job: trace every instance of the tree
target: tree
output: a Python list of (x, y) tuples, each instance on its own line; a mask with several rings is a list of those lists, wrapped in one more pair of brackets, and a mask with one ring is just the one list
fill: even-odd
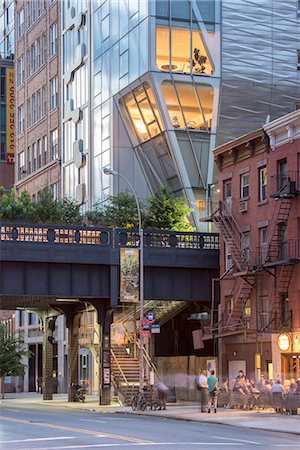
[[(93, 211), (85, 213), (88, 223), (99, 226), (117, 228), (138, 228), (138, 215), (136, 201), (132, 195), (126, 191), (114, 196), (109, 196), (105, 202), (99, 205)], [(142, 212), (143, 217), (143, 205), (140, 205)]]
[(24, 356), (28, 355), (28, 351), (25, 349), (23, 341), (20, 337), (18, 338), (11, 335), (8, 329), (4, 324), (0, 324), (0, 376), (2, 389), (2, 398), (4, 398), (4, 378), (7, 376), (17, 376), (24, 375), (25, 369), (25, 365), (22, 361)]
[(188, 205), (184, 198), (174, 198), (172, 195), (171, 190), (168, 186), (164, 186), (150, 197), (144, 221), (144, 227), (147, 228), (180, 231), (193, 231), (193, 229), (188, 218), (192, 210)]
[(64, 198), (58, 200), (54, 199), (52, 193), (47, 189), (42, 190), (39, 194), (36, 201), (32, 201), (30, 195), (26, 190), (22, 190), (18, 197), (14, 189), (8, 194), (5, 193), (4, 189), (0, 187), (0, 220), (17, 221), (21, 221), (31, 223), (40, 223), (71, 224), (80, 224), (82, 221), (82, 217), (80, 213), (79, 207), (73, 199)]

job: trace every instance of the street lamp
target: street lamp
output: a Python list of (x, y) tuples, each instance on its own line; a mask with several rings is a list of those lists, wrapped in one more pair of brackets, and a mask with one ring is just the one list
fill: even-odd
[(140, 341), (139, 364), (139, 388), (141, 393), (143, 392), (144, 376), (144, 347), (142, 331), (142, 327), (144, 312), (144, 275), (143, 268), (144, 270), (143, 257), (143, 233), (141, 216), (141, 212), (139, 202), (135, 191), (133, 187), (127, 179), (123, 175), (116, 171), (110, 168), (106, 167), (103, 170), (103, 174), (108, 175), (117, 176), (124, 180), (126, 184), (130, 187), (135, 199), (138, 213), (139, 229), (139, 252), (140, 256), (139, 277), (139, 293), (140, 315)]

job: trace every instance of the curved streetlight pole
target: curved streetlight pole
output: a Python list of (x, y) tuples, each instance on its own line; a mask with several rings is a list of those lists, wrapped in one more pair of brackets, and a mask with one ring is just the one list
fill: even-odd
[(139, 389), (141, 393), (143, 392), (144, 380), (144, 345), (142, 331), (142, 326), (144, 315), (144, 281), (143, 240), (143, 232), (142, 225), (141, 212), (139, 203), (138, 198), (134, 189), (130, 182), (120, 173), (110, 168), (106, 167), (107, 168), (103, 168), (103, 173), (107, 175), (117, 176), (124, 180), (126, 184), (130, 187), (135, 199), (138, 213), (139, 231), (139, 252), (140, 256), (139, 277), (139, 293), (140, 315), (140, 341), (139, 364)]

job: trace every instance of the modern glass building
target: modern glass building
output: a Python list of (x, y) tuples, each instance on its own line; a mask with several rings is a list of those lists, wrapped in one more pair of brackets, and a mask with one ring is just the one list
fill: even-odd
[(193, 217), (196, 228), (201, 229), (199, 219), (205, 210), (214, 174), (212, 150), (215, 146), (261, 126), (264, 122), (293, 110), (300, 101), (300, 68), (299, 63), (300, 35), (299, 2), (292, 0), (280, 2), (273, 0), (222, 0), (130, 0), (106, 1), (66, 0), (62, 2), (62, 46), (63, 194), (77, 198), (83, 209), (91, 208), (108, 195), (126, 188), (122, 180), (104, 175), (101, 169), (109, 165), (129, 179), (142, 199), (161, 185), (168, 184), (175, 195), (184, 195), (194, 210)]

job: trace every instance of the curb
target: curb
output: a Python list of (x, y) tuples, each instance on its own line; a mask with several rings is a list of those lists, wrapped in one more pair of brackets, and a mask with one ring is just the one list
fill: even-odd
[(242, 429), (251, 429), (255, 430), (273, 432), (289, 434), (298, 435), (300, 436), (300, 432), (294, 431), (284, 431), (273, 428), (262, 428), (254, 426), (247, 426), (221, 422), (217, 420), (212, 421), (206, 420), (198, 420), (191, 418), (171, 417), (167, 415), (162, 414), (158, 416), (159, 415), (153, 415), (149, 413), (145, 412), (127, 412), (115, 411), (116, 414), (120, 414), (145, 416), (155, 418), (161, 418), (180, 421), (195, 422), (209, 424), (215, 424), (234, 427)]

